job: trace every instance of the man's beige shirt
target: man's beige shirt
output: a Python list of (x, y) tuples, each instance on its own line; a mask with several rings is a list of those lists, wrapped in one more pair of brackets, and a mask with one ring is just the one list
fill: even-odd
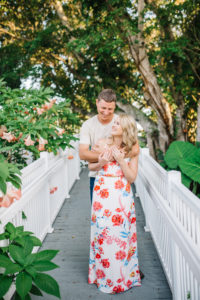
[[(114, 121), (117, 117), (117, 115), (115, 113), (112, 120), (110, 123), (104, 125), (100, 123), (98, 119), (98, 115), (96, 115), (83, 123), (80, 132), (80, 144), (84, 144), (89, 145), (92, 147), (93, 146), (97, 143), (98, 140), (109, 137), (111, 134), (112, 124), (113, 126)], [(90, 177), (95, 177), (96, 173), (97, 172), (90, 171), (89, 174)]]

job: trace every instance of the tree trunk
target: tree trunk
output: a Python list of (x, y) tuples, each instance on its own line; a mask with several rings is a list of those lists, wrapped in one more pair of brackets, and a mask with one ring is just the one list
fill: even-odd
[(200, 142), (200, 101), (198, 102), (197, 113), (197, 129), (196, 142)]
[(173, 129), (172, 118), (169, 105), (166, 100), (163, 96), (155, 74), (150, 64), (147, 53), (145, 48), (145, 44), (144, 39), (142, 35), (143, 29), (143, 19), (142, 15), (144, 8), (144, 0), (138, 0), (138, 28), (140, 32), (135, 36), (129, 35), (128, 37), (130, 52), (141, 75), (145, 86), (145, 99), (148, 99), (149, 105), (154, 109), (156, 113), (158, 118), (159, 142), (159, 147), (164, 153), (169, 144), (172, 139), (173, 133)]

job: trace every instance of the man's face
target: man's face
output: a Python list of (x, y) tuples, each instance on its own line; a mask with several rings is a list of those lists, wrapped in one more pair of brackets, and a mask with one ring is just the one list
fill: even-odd
[(102, 99), (103, 100), (98, 100), (97, 98), (96, 103), (97, 109), (99, 120), (104, 123), (109, 122), (112, 120), (115, 108), (115, 106), (116, 106), (114, 101), (112, 102), (107, 102)]

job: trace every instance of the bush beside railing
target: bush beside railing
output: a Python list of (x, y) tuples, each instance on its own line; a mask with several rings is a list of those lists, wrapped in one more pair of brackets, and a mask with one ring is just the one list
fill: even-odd
[(142, 149), (139, 160), (139, 170), (136, 182), (136, 189), (141, 201), (145, 216), (146, 222), (145, 229), (150, 231), (162, 263), (164, 271), (172, 291), (174, 300), (184, 300), (189, 299), (196, 300), (200, 300), (200, 200), (181, 183), (181, 174), (176, 171), (167, 171), (160, 166), (154, 159), (149, 156), (148, 149)]
[[(65, 199), (69, 197), (69, 193), (75, 181), (79, 179), (80, 167), (80, 162), (78, 152), (78, 141), (70, 143), (74, 146), (74, 149), (67, 149), (64, 151), (61, 150), (55, 157), (52, 153), (42, 152), (40, 158), (29, 165), (22, 170), (22, 196), (20, 200), (16, 201), (8, 208), (0, 208), (0, 233), (2, 233), (6, 224), (10, 222), (17, 226), (24, 226), (25, 231), (30, 231), (42, 241), (43, 241), (47, 233), (51, 233), (53, 230), (52, 225)], [(13, 291), (10, 292), (5, 299), (9, 299)]]

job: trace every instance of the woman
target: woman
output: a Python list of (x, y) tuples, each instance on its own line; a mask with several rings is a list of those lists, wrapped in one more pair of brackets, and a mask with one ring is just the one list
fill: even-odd
[(130, 184), (136, 179), (138, 166), (138, 157), (133, 157), (132, 150), (137, 141), (137, 128), (134, 120), (130, 115), (122, 114), (117, 118), (112, 127), (111, 138), (99, 141), (97, 147), (104, 151), (100, 154), (98, 163), (89, 163), (89, 170), (98, 171), (95, 181), (93, 193), (93, 200), (91, 216), (91, 236), (90, 251), (89, 274), (89, 283), (96, 283), (98, 287), (102, 292), (109, 293), (118, 293), (129, 289), (134, 286), (140, 286), (141, 282), (138, 263), (137, 252), (137, 245), (136, 222), (134, 202), (133, 196)]

